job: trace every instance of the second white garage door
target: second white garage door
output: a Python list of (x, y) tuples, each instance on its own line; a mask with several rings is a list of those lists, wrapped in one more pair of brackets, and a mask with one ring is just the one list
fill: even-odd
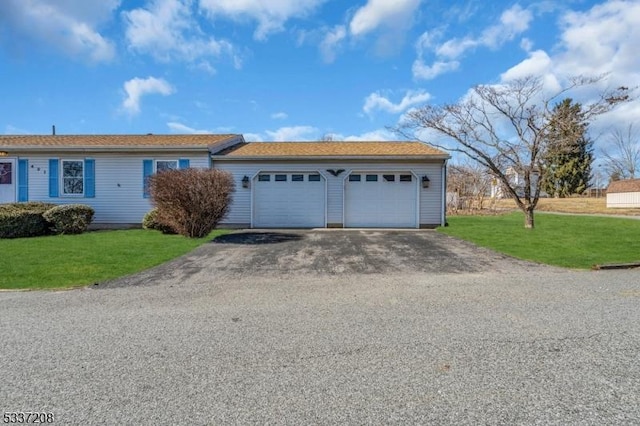
[(285, 228), (306, 227), (325, 227), (325, 209), (326, 192), (324, 179), (319, 173), (264, 172), (255, 177), (254, 183), (253, 227), (281, 227)]
[(416, 177), (409, 172), (396, 173), (388, 172), (353, 172), (347, 178), (345, 184), (345, 227), (417, 227), (417, 194), (418, 183)]

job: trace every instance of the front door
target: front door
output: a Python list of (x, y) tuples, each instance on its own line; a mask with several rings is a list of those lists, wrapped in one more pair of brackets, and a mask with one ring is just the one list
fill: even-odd
[(4, 159), (0, 158), (0, 204), (5, 203), (11, 203), (16, 201), (16, 161), (13, 159)]

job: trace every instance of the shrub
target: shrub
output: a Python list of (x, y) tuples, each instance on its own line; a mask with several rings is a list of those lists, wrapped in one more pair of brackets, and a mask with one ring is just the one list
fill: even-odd
[(87, 205), (75, 204), (69, 204), (65, 205), (59, 205), (52, 208), (45, 212), (43, 216), (51, 225), (51, 229), (54, 233), (61, 234), (78, 234), (86, 231), (92, 220), (94, 215), (94, 209)]
[(40, 202), (20, 202), (16, 203), (0, 204), (0, 212), (11, 211), (28, 211), (42, 214), (48, 210), (56, 206), (56, 204)]
[(24, 203), (13, 203), (0, 205), (0, 238), (18, 238), (40, 236), (48, 234), (49, 228), (49, 224), (43, 216), (43, 213), (55, 206), (55, 204), (36, 202), (28, 202)]
[(152, 230), (156, 230), (160, 231), (165, 234), (175, 234), (175, 231), (169, 226), (163, 224), (157, 221), (158, 212), (158, 208), (154, 208), (147, 212), (143, 218), (142, 225), (143, 229)]
[(47, 235), (49, 226), (47, 222), (40, 213), (24, 210), (15, 210), (11, 211), (4, 211), (0, 212), (0, 238), (20, 238)]
[(157, 210), (156, 220), (160, 223), (169, 227), (182, 235), (194, 238), (201, 238), (209, 234), (226, 215), (231, 201), (231, 196), (234, 189), (234, 183), (231, 174), (224, 171), (212, 169), (183, 169), (166, 171), (151, 176), (149, 180), (149, 189), (152, 201)]

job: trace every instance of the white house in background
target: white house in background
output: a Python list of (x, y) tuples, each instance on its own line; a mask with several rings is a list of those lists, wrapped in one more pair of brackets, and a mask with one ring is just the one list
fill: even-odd
[(627, 180), (612, 181), (607, 188), (606, 196), (607, 208), (640, 208), (640, 179), (631, 179)]
[(228, 171), (234, 176), (236, 187), (229, 213), (222, 225), (240, 227), (433, 227), (445, 224), (446, 153), (419, 142), (270, 142), (246, 143), (241, 135), (79, 135), (73, 136), (53, 135), (49, 136), (0, 136), (0, 202), (39, 201), (58, 203), (79, 203), (91, 205), (96, 211), (94, 222), (98, 224), (140, 224), (143, 216), (151, 207), (144, 183), (149, 175), (162, 170), (187, 167), (214, 168)]
[[(524, 194), (524, 174), (512, 167), (506, 169), (505, 175), (509, 180), (512, 186), (518, 194)], [(491, 189), (491, 198), (502, 198), (510, 196), (508, 192), (504, 187), (503, 182), (492, 176)], [(539, 177), (539, 172), (535, 170), (531, 172), (531, 180), (530, 184), (531, 194), (533, 194)], [(546, 195), (545, 193), (540, 195)]]

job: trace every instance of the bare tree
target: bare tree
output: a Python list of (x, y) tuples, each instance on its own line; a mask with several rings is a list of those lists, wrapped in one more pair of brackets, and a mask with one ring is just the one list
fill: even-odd
[(633, 129), (633, 124), (629, 124), (625, 132), (618, 129), (612, 130), (609, 136), (609, 147), (602, 150), (602, 155), (604, 159), (604, 166), (609, 176), (615, 176), (619, 179), (631, 179), (635, 178), (636, 172), (640, 170), (640, 138), (637, 130)]
[[(428, 105), (409, 112), (406, 121), (396, 130), (405, 136), (420, 139), (421, 131), (430, 130), (443, 137), (446, 141), (428, 141), (432, 145), (447, 150), (461, 153), (476, 161), (491, 172), (524, 213), (526, 228), (534, 228), (534, 211), (538, 202), (546, 168), (545, 159), (549, 143), (547, 135), (554, 102), (570, 90), (580, 86), (593, 85), (602, 80), (604, 76), (592, 78), (578, 77), (571, 79), (569, 85), (552, 96), (545, 96), (541, 78), (530, 76), (499, 85), (482, 85), (474, 87), (470, 94), (456, 104), (445, 104), (440, 106)], [(627, 87), (602, 92), (596, 100), (589, 104), (583, 104), (583, 116), (586, 121), (613, 108), (616, 104), (630, 100)], [(509, 170), (522, 176), (524, 183), (519, 191), (507, 174)], [(445, 142), (452, 141), (452, 146)]]
[(481, 210), (484, 208), (484, 204), (490, 192), (492, 177), (480, 164), (467, 161), (459, 164), (452, 164), (447, 167), (448, 174), (447, 179), (447, 192), (451, 198), (448, 203), (448, 208), (452, 211), (456, 211), (462, 209), (472, 211), (476, 209)]

